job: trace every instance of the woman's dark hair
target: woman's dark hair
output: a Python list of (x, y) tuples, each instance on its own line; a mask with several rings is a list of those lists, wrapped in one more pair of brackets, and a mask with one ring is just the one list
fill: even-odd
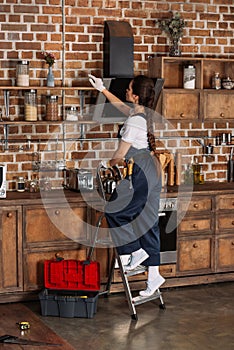
[(137, 95), (139, 98), (139, 105), (146, 107), (145, 111), (147, 123), (148, 135), (148, 139), (149, 147), (150, 151), (151, 151), (155, 152), (156, 148), (155, 139), (153, 132), (153, 120), (152, 116), (154, 112), (152, 109), (154, 104), (155, 92), (154, 87), (155, 85), (152, 79), (147, 77), (148, 76), (141, 75), (137, 75), (139, 76), (134, 77), (132, 82), (132, 86), (133, 94)]

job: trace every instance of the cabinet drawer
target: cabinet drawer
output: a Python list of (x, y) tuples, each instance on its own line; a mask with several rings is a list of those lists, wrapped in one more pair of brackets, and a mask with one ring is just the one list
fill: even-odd
[(221, 231), (218, 233), (222, 234), (222, 229), (231, 229), (234, 234), (234, 215), (229, 216), (227, 215), (228, 216), (223, 216), (219, 215), (218, 218), (217, 222), (218, 224), (218, 229)]
[(204, 118), (207, 119), (220, 119), (218, 118), (227, 119), (233, 119), (234, 101), (233, 94), (229, 92), (231, 91), (220, 92), (220, 90), (217, 94), (217, 92), (213, 92), (205, 93), (204, 96)]
[(55, 207), (51, 207), (44, 209), (44, 207), (34, 207), (36, 208), (28, 207), (26, 208), (24, 214), (24, 230), (25, 240), (27, 243), (44, 242), (48, 242), (69, 240), (73, 240), (77, 241), (85, 239), (87, 231), (86, 223), (87, 221), (87, 208), (83, 207), (61, 207), (57, 206)]
[(202, 270), (211, 270), (212, 264), (212, 238), (197, 239), (181, 240), (178, 243), (178, 269), (180, 272), (193, 271), (198, 271), (198, 274)]
[(199, 111), (199, 102), (200, 98), (198, 93), (194, 92), (186, 92), (182, 89), (183, 93), (173, 93), (170, 91), (164, 91), (163, 96), (163, 105), (162, 110), (163, 116), (167, 119), (177, 119), (181, 120), (194, 119), (198, 119)]
[(210, 218), (209, 217), (201, 218), (194, 218), (188, 217), (181, 222), (179, 228), (179, 232), (190, 232), (197, 233), (201, 231), (206, 231), (210, 232), (212, 229), (212, 223)]
[(212, 210), (212, 198), (210, 197), (195, 197), (197, 198), (192, 198), (190, 202), (188, 198), (187, 202), (185, 199), (179, 200), (179, 211), (186, 212), (186, 211), (191, 212), (210, 211)]
[[(234, 195), (226, 195), (222, 196), (217, 196), (217, 208), (221, 210), (229, 210), (233, 209), (234, 211)], [(234, 212), (233, 213), (234, 215)]]
[(218, 267), (217, 265), (218, 270), (225, 268), (234, 268), (234, 235), (231, 237), (219, 238), (217, 241), (217, 255), (218, 253), (217, 261)]

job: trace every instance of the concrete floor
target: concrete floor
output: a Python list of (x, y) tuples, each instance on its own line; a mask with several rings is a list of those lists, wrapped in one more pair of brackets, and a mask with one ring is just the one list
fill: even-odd
[(189, 287), (184, 287), (162, 290), (164, 301), (166, 305), (166, 310), (159, 309), (159, 299), (137, 306), (138, 321), (133, 321), (129, 315), (129, 311), (124, 294), (112, 294), (107, 298), (100, 296), (98, 300), (98, 311), (92, 319), (83, 318), (74, 318), (44, 317), (40, 315), (40, 303), (26, 303), (43, 321), (47, 325), (59, 335), (67, 340), (75, 349), (94, 350), (187, 350), (207, 350), (211, 349), (234, 350), (234, 308), (233, 304), (234, 290), (234, 283), (229, 282)]

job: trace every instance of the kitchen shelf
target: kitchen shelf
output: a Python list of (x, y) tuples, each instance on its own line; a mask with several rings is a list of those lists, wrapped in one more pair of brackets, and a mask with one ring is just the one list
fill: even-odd
[(0, 86), (0, 90), (32, 90), (30, 89), (37, 90), (52, 90), (50, 91), (57, 90), (64, 91), (68, 90), (83, 91), (95, 91), (97, 90), (92, 87), (80, 87), (82, 86), (76, 87), (63, 87), (57, 86), (53, 87), (41, 86), (30, 86), (26, 87), (10, 86)]
[[(217, 71), (222, 79), (229, 77), (234, 80), (234, 59), (220, 58), (211, 58), (189, 57), (184, 56), (176, 57), (155, 57), (149, 58), (148, 65), (149, 76), (153, 78), (164, 78), (164, 84), (161, 96), (157, 108), (157, 112), (161, 114), (167, 120), (189, 121), (222, 120), (234, 120), (233, 112), (234, 108), (234, 89), (229, 90), (224, 88), (218, 90), (212, 89), (212, 78)], [(195, 89), (183, 89), (183, 83), (184, 67), (188, 65), (193, 65), (196, 71), (195, 80)]]

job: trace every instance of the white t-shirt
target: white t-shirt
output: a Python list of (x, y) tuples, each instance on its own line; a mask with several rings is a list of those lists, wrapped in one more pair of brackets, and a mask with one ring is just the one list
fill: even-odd
[(123, 141), (130, 143), (134, 147), (138, 149), (146, 148), (148, 147), (147, 128), (147, 124), (146, 119), (138, 115), (134, 115), (129, 117), (128, 118), (125, 122), (120, 132)]

